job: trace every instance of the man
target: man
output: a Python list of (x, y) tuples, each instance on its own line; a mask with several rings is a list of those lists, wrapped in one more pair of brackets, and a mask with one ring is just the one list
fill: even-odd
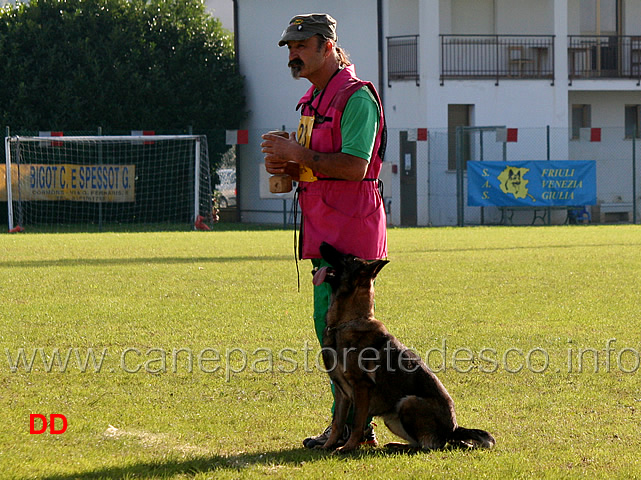
[[(383, 201), (377, 185), (385, 143), (385, 127), (381, 101), (373, 85), (356, 78), (354, 67), (343, 50), (337, 44), (336, 21), (328, 14), (308, 14), (295, 16), (283, 33), (278, 46), (287, 46), (289, 51), (289, 66), (294, 79), (306, 78), (312, 85), (299, 102), (297, 109), (301, 109), (301, 118), (298, 131), (291, 134), (289, 139), (270, 134), (263, 135), (262, 151), (265, 157), (266, 170), (272, 174), (288, 174), (299, 182), (298, 193), (302, 213), (300, 257), (312, 260), (314, 267), (324, 266), (318, 247), (324, 240), (341, 251), (367, 259), (379, 259), (387, 256), (386, 219)], [(314, 315), (315, 331), (321, 344), (331, 293), (329, 285), (325, 283), (314, 287)], [(331, 425), (320, 435), (303, 440), (304, 446), (311, 448), (324, 445), (331, 431)], [(372, 426), (368, 425), (363, 435), (363, 442), (376, 445), (376, 439)], [(345, 431), (344, 440), (350, 435)]]

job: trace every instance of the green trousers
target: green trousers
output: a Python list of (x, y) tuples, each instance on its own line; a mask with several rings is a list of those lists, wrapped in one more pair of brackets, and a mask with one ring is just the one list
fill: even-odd
[[(328, 283), (324, 283), (318, 286), (314, 286), (314, 312), (313, 316), (316, 335), (322, 348), (323, 344), (323, 333), (326, 327), (326, 317), (331, 300), (331, 288)], [(319, 268), (325, 266), (331, 267), (331, 265), (322, 259), (312, 259), (312, 263), (315, 268)], [(347, 420), (350, 426), (353, 422), (353, 409), (350, 409)], [(331, 387), (332, 394), (335, 398), (335, 388), (332, 382)], [(372, 417), (368, 417), (367, 426), (371, 426)], [(333, 415), (335, 407), (335, 400), (331, 410)]]

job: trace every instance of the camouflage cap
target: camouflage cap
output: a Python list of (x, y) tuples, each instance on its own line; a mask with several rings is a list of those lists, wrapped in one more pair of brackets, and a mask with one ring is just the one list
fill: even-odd
[(280, 40), (278, 44), (282, 47), (290, 41), (295, 41), (306, 40), (314, 35), (319, 34), (335, 41), (337, 40), (336, 29), (336, 20), (328, 14), (322, 13), (313, 13), (311, 14), (297, 15), (291, 19), (288, 27), (283, 32)]

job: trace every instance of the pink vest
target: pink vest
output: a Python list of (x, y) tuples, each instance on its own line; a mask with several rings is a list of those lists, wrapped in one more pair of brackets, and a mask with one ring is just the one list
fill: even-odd
[[(356, 78), (353, 64), (343, 69), (330, 80), (323, 94), (313, 98), (313, 85), (300, 100), (298, 107), (302, 107), (301, 115), (315, 115), (316, 119), (312, 131), (310, 148), (315, 151), (326, 153), (340, 152), (342, 144), (340, 122), (346, 104), (351, 95), (364, 86), (369, 87), (380, 107), (379, 126), (373, 152), (364, 181), (320, 180), (313, 182), (300, 182), (299, 200), (303, 216), (302, 225), (302, 258), (320, 258), (319, 247), (322, 241), (326, 241), (342, 252), (355, 255), (365, 259), (378, 259), (387, 257), (386, 216), (383, 201), (379, 191), (377, 179), (381, 168), (382, 160), (378, 154), (383, 136), (384, 120), (381, 101), (373, 85)], [(320, 178), (328, 178), (317, 172), (313, 173)], [(319, 122), (320, 116), (326, 117), (324, 121)]]

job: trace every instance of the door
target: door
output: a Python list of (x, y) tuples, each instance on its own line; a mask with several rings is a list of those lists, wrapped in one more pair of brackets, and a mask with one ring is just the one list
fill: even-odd
[(471, 114), (473, 106), (469, 105), (450, 104), (448, 107), (448, 170), (453, 171), (457, 169), (457, 141), (462, 140), (462, 145), (458, 145), (463, 158), (464, 166), (470, 158), (470, 150), (469, 133), (465, 133), (462, 139), (457, 139), (457, 127), (469, 127), (471, 124)]
[(399, 131), (400, 161), (400, 169), (401, 177), (400, 181), (401, 191), (401, 225), (406, 226), (417, 226), (417, 197), (416, 168), (417, 149), (415, 141), (408, 141), (408, 131)]
[(619, 60), (620, 56), (619, 47), (621, 4), (621, 0), (580, 0), (580, 23), (581, 35), (587, 35), (596, 37), (591, 42), (590, 52), (591, 68), (597, 76), (615, 76), (619, 70)]

